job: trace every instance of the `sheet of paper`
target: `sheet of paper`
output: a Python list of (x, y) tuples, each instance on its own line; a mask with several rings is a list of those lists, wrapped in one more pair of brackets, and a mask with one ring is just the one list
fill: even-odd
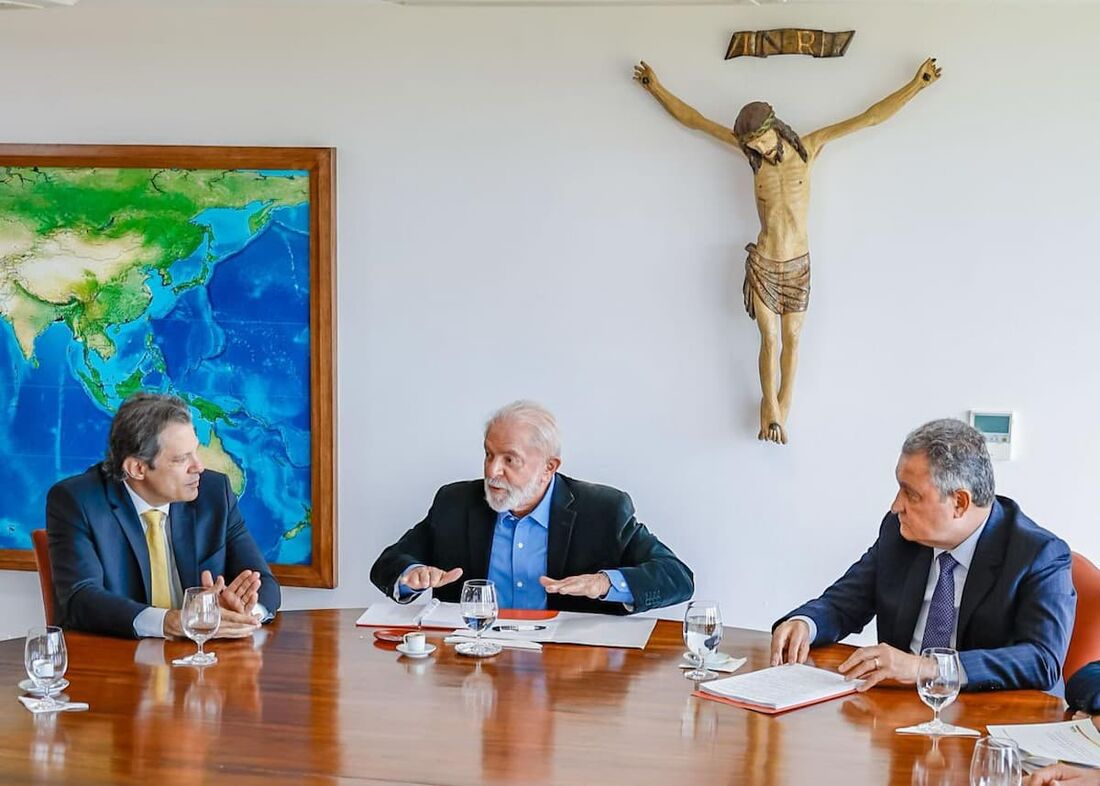
[[(419, 600), (406, 604), (399, 604), (389, 598), (374, 603), (361, 615), (356, 624), (360, 626), (404, 627), (416, 626), (418, 619), (432, 602)], [(452, 629), (465, 626), (461, 613), (460, 605), (456, 603), (438, 603), (423, 619), (420, 624), (424, 627)]]
[(1100, 768), (1100, 733), (1089, 718), (1084, 720), (1042, 724), (991, 725), (987, 727), (991, 736), (1007, 737), (1015, 741), (1021, 749), (1034, 756)]
[(716, 695), (773, 709), (780, 709), (818, 701), (852, 692), (858, 683), (846, 680), (841, 674), (800, 664), (787, 664), (705, 683), (700, 686), (702, 690)]
[(657, 621), (655, 618), (631, 617), (571, 612), (560, 612), (555, 619), (556, 624), (549, 640), (554, 643), (642, 649), (646, 646)]

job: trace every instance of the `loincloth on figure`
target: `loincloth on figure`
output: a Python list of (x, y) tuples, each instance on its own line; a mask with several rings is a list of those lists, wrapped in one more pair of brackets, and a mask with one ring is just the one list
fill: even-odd
[(755, 244), (751, 243), (746, 246), (748, 253), (745, 265), (746, 270), (743, 291), (746, 310), (751, 319), (756, 319), (754, 293), (768, 309), (779, 315), (807, 310), (810, 287), (810, 262), (808, 253), (786, 261), (771, 260), (760, 255)]

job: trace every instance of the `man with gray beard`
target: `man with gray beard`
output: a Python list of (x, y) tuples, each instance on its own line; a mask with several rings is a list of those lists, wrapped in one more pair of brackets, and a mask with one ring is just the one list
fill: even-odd
[(490, 579), (496, 584), (500, 608), (565, 610), (617, 614), (633, 613), (675, 604), (690, 598), (694, 590), (692, 571), (636, 519), (629, 495), (612, 488), (580, 481), (559, 474), (561, 447), (556, 421), (550, 412), (531, 401), (516, 401), (495, 412), (485, 428), (484, 480), (453, 483), (440, 488), (426, 517), (379, 556), (371, 570), (371, 581), (384, 593), (404, 603), (430, 588), (439, 600), (458, 602), (462, 579)]

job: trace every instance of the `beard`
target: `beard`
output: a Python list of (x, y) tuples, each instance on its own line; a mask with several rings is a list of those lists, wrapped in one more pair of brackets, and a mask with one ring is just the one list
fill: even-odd
[(536, 475), (527, 485), (521, 487), (513, 485), (501, 478), (484, 480), (484, 492), (486, 502), (493, 511), (500, 513), (512, 510), (533, 499), (539, 491), (541, 483), (540, 477)]

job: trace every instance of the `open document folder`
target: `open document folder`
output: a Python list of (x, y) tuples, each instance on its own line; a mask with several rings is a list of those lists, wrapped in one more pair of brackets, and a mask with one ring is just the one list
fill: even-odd
[[(656, 618), (630, 617), (572, 612), (550, 612), (535, 614), (518, 614), (514, 620), (506, 610), (502, 610), (501, 617), (484, 635), (497, 640), (511, 639), (543, 643), (572, 644), (640, 649), (645, 647), (656, 624)], [(419, 624), (423, 627), (455, 630), (458, 635), (475, 635), (465, 627), (460, 604), (435, 602), (402, 604), (387, 599), (379, 601), (369, 607), (357, 621), (357, 626), (414, 627)]]
[(800, 664), (788, 664), (763, 669), (748, 673), (701, 684), (696, 696), (720, 701), (744, 708), (768, 714), (777, 714), (853, 693), (861, 683), (848, 680), (838, 673)]
[(1014, 741), (1021, 750), (1033, 756), (1096, 768), (1100, 766), (1100, 734), (1090, 717), (1082, 720), (1039, 724), (987, 725), (990, 736), (1006, 737)]

